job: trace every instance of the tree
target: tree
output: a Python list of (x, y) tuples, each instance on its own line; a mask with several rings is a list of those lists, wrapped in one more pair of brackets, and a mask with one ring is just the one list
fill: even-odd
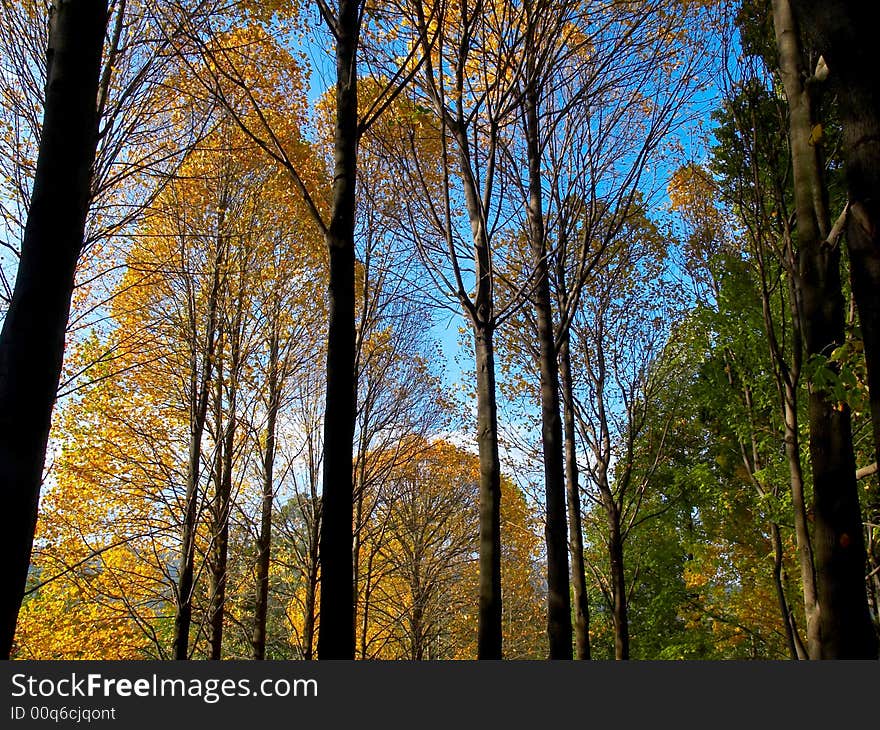
[(799, 28), (812, 39), (825, 64), (816, 82), (828, 81), (837, 95), (837, 110), (842, 128), (849, 213), (846, 224), (846, 242), (849, 255), (852, 286), (858, 308), (868, 370), (875, 453), (880, 452), (880, 333), (876, 327), (880, 315), (880, 300), (877, 293), (880, 282), (880, 213), (876, 204), (880, 196), (880, 99), (873, 78), (880, 59), (880, 52), (870, 30), (869, 9), (863, 4), (836, 2), (819, 3), (812, 0), (793, 0), (791, 5)]
[(0, 479), (7, 505), (2, 530), (8, 539), (7, 559), (2, 580), (6, 586), (0, 651), (5, 658), (9, 656), (29, 565), (50, 423), (62, 363), (66, 327), (77, 259), (81, 249), (90, 197), (91, 175), (98, 138), (98, 92), (101, 54), (107, 17), (107, 3), (97, 0), (53, 4), (47, 58), (48, 62), (45, 112), (33, 188), (16, 280), (0, 336)]
[[(865, 551), (852, 445), (850, 408), (846, 403), (835, 403), (832, 395), (813, 378), (810, 399), (810, 443), (814, 489), (815, 551), (821, 642), (820, 653), (813, 658), (877, 657), (877, 641), (869, 615), (865, 587)], [(794, 186), (804, 334), (807, 355), (817, 367), (827, 367), (834, 373), (838, 368), (830, 356), (843, 342), (844, 317), (840, 278), (840, 249), (837, 245), (842, 221), (831, 227), (816, 146), (811, 141), (816, 124), (814, 87), (806, 83), (797, 25), (788, 0), (775, 0), (772, 5), (780, 68), (790, 112), (790, 141)]]
[[(608, 262), (594, 273), (591, 290), (585, 293), (575, 326), (575, 346), (584, 374), (575, 411), (586, 461), (583, 470), (592, 488), (590, 498), (606, 524), (603, 535), (609, 566), (608, 578), (602, 587), (613, 613), (616, 659), (629, 659), (628, 594), (623, 548), (631, 532), (648, 517), (641, 510), (658, 468), (667, 455), (669, 431), (677, 409), (677, 397), (670, 397), (665, 410), (657, 414), (653, 407), (662, 390), (670, 389), (676, 362), (660, 360), (678, 318), (676, 311), (679, 306), (664, 275), (667, 241), (643, 212), (635, 208), (607, 251)], [(600, 519), (591, 511), (592, 519)]]

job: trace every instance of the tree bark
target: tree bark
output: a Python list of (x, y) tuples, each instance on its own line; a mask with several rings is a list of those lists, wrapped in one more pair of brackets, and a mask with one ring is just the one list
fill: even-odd
[[(865, 581), (866, 557), (856, 482), (849, 407), (836, 401), (827, 390), (812, 385), (809, 402), (810, 448), (814, 488), (814, 544), (821, 644), (819, 657), (828, 659), (877, 657), (877, 643), (868, 609)], [(827, 358), (844, 340), (844, 304), (841, 292), (839, 247), (826, 240), (830, 230), (827, 212), (820, 207), (824, 196), (816, 145), (810, 143), (814, 123), (810, 89), (804, 85), (798, 30), (788, 0), (773, 0), (773, 15), (782, 76), (790, 111), (790, 138), (797, 218), (798, 255), (801, 281), (804, 338), (808, 357)]]
[[(226, 591), (228, 577), (229, 522), (230, 518), (233, 483), (233, 472), (237, 423), (238, 386), (241, 363), (241, 328), (243, 312), (243, 273), (246, 265), (239, 259), (240, 274), (239, 289), (235, 303), (236, 310), (229, 331), (231, 353), (227, 386), (218, 366), (218, 384), (220, 399), (220, 411), (217, 428), (221, 458), (219, 479), (216, 483), (216, 490), (213, 511), (213, 546), (211, 562), (211, 600), (209, 612), (211, 659), (218, 660), (222, 658), (222, 645), (224, 624)], [(221, 430), (224, 390), (226, 394), (226, 423)]]
[(800, 451), (800, 437), (798, 432), (797, 399), (796, 389), (787, 385), (785, 389), (785, 402), (784, 407), (785, 427), (784, 438), (786, 459), (789, 467), (789, 480), (792, 503), (796, 542), (797, 546), (805, 612), (807, 643), (807, 652), (809, 657), (816, 657), (820, 652), (819, 609), (812, 541), (809, 530)]
[(319, 559), (319, 540), (321, 520), (321, 502), (315, 489), (311, 495), (309, 508), (311, 521), (309, 525), (309, 552), (307, 557), (306, 590), (304, 605), (303, 656), (304, 660), (311, 660), (315, 658), (314, 651), (316, 627), (316, 605), (318, 601), (319, 573), (321, 563)]
[(589, 619), (589, 605), (585, 574), (579, 479), (577, 460), (573, 386), (570, 357), (569, 338), (567, 332), (561, 344), (559, 356), (563, 407), (566, 474), (566, 485), (569, 521), (569, 541), (571, 556), (571, 576), (575, 607), (575, 639), (576, 659), (583, 660), (590, 660)]
[(190, 362), (190, 411), (189, 438), (183, 520), (181, 528), (181, 548), (178, 561), (178, 579), (175, 589), (176, 610), (174, 624), (172, 654), (177, 661), (189, 659), (189, 633), (191, 624), (194, 581), (195, 542), (197, 527), (200, 471), (202, 455), (202, 440), (206, 423), (210, 391), (210, 379), (216, 348), (217, 323), (222, 269), (225, 256), (226, 241), (223, 232), (225, 221), (225, 204), (221, 203), (218, 218), (217, 246), (213, 265), (212, 280), (207, 302), (208, 318), (201, 364), (198, 359), (198, 337), (197, 314), (194, 310), (189, 312), (191, 341)]
[[(623, 549), (623, 542), (618, 511), (615, 504), (606, 504), (607, 518), (609, 532), (608, 539), (612, 595), (612, 604), (615, 644), (615, 660), (628, 660), (630, 656), (629, 647), (628, 612)], [(604, 500), (609, 501), (607, 495)]]
[(534, 299), (539, 351), (542, 440), (545, 486), (545, 539), (547, 555), (548, 604), (547, 609), (547, 629), (550, 659), (572, 659), (572, 638), (566, 515), (566, 498), (563, 459), (562, 425), (560, 414), (558, 361), (554, 333), (548, 266), (546, 251), (542, 193), (540, 135), (538, 111), (538, 93), (532, 81), (533, 70), (529, 70), (530, 81), (525, 96), (525, 127), (529, 176), (527, 214), (532, 263), (536, 280)]
[[(224, 436), (223, 407), (223, 389), (224, 367), (221, 341), (214, 376), (214, 397), (213, 412), (214, 424), (214, 461), (211, 479), (214, 487), (214, 494), (210, 504), (211, 530), (211, 539), (207, 553), (207, 570), (209, 581), (208, 606), (207, 613), (209, 656), (212, 660), (219, 660), (222, 650), (222, 596), (225, 591), (225, 575), (220, 566), (224, 558), (223, 537), (224, 487), (224, 469), (226, 440)], [(225, 541), (228, 546), (228, 532)]]
[(2, 582), (4, 586), (1, 650), (3, 658), (10, 657), (17, 619), (27, 580), (52, 413), (61, 370), (76, 264), (82, 248), (97, 141), (98, 122), (97, 101), (101, 55), (108, 12), (106, 0), (73, 0), (53, 3), (47, 53), (47, 83), (43, 123), (36, 170), (15, 285), (0, 337), (0, 485), (3, 491), (4, 508), (0, 529), (5, 538)]
[(858, 310), (867, 367), (875, 456), (880, 456), (880, 91), (877, 84), (877, 70), (880, 66), (880, 49), (876, 37), (875, 7), (871, 3), (845, 2), (841, 0), (791, 0), (802, 29), (813, 38), (829, 69), (829, 79), (837, 95), (839, 117), (843, 128), (845, 172), (850, 209), (846, 230), (852, 288)]
[(493, 341), (491, 328), (479, 328), (474, 326), (477, 387), (477, 432), (480, 472), (479, 497), (480, 526), (478, 650), (478, 659), (502, 659), (502, 624), (500, 514), (501, 489), (497, 429), (497, 406)]
[(266, 655), (267, 623), (272, 526), (272, 509), (274, 497), (274, 471), (277, 418), (280, 407), (279, 364), (279, 343), (277, 317), (272, 326), (270, 341), (268, 389), (268, 406), (266, 436), (262, 467), (262, 496), (260, 529), (257, 540), (257, 559), (256, 574), (257, 590), (252, 640), (253, 658), (257, 660), (264, 660)]
[(807, 658), (807, 653), (801, 642), (797, 632), (793, 614), (789, 606), (785, 591), (784, 576), (784, 564), (783, 560), (784, 554), (779, 527), (776, 522), (770, 522), (771, 540), (774, 550), (774, 562), (773, 573), (774, 585), (777, 595), (777, 599), (784, 627), (790, 657), (794, 660)]
[(360, 3), (356, 0), (340, 0), (336, 24), (336, 94), (335, 163), (332, 199), (332, 216), (327, 236), (329, 255), (329, 310), (324, 451), (324, 473), (320, 546), (321, 566), (320, 597), (320, 624), (318, 634), (318, 655), (320, 659), (354, 659), (355, 599), (353, 580), (353, 446), (356, 415), (354, 249), (355, 195), (358, 136), (357, 57)]

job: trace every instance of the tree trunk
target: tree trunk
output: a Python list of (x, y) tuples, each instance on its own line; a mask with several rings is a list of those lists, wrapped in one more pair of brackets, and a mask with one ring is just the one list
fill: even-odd
[(790, 655), (791, 659), (795, 660), (808, 658), (806, 652), (798, 635), (794, 621), (794, 616), (789, 606), (785, 591), (784, 576), (783, 548), (778, 523), (770, 522), (771, 539), (774, 549), (774, 556), (773, 579)]
[[(829, 78), (837, 95), (839, 116), (843, 129), (845, 172), (850, 209), (846, 230), (852, 288), (858, 310), (866, 361), (874, 442), (875, 458), (880, 458), (880, 92), (877, 85), (877, 70), (880, 65), (880, 49), (876, 37), (876, 9), (872, 3), (845, 2), (841, 0), (791, 0), (804, 30), (813, 37), (829, 68)], [(868, 654), (876, 656), (876, 648)]]
[(0, 336), (0, 484), (3, 490), (4, 509), (0, 527), (6, 546), (2, 580), (4, 587), (1, 651), (3, 658), (10, 657), (17, 619), (27, 580), (52, 413), (63, 359), (66, 329), (77, 261), (82, 247), (97, 140), (98, 121), (97, 102), (102, 46), (108, 14), (106, 0), (74, 0), (53, 3), (49, 36), (46, 98), (37, 165), (14, 290)]
[(620, 526), (619, 512), (614, 504), (606, 504), (607, 516), (609, 530), (608, 543), (610, 562), (613, 619), (615, 643), (615, 660), (629, 660), (629, 650), (628, 611), (624, 563), (623, 542)]
[(224, 372), (223, 343), (219, 342), (218, 347), (217, 365), (214, 374), (214, 402), (213, 407), (214, 429), (214, 461), (211, 478), (214, 488), (214, 494), (210, 504), (211, 530), (211, 539), (207, 553), (207, 570), (209, 585), (207, 618), (209, 654), (210, 659), (219, 660), (222, 649), (222, 602), (218, 600), (224, 591), (224, 576), (220, 569), (220, 564), (223, 560), (221, 544), (223, 541), (224, 463), (226, 441), (224, 435), (223, 410), (223, 384)]
[(269, 357), (268, 406), (265, 448), (263, 458), (261, 519), (257, 545), (258, 556), (256, 570), (257, 592), (255, 605), (254, 628), (252, 638), (253, 658), (258, 661), (266, 658), (266, 634), (269, 586), (269, 574), (271, 551), (272, 511), (274, 496), (274, 478), (275, 444), (278, 411), (280, 407), (279, 366), (279, 340), (276, 320), (272, 326)]
[(480, 472), (479, 495), (480, 527), (479, 584), (478, 659), (502, 659), (502, 628), (500, 510), (501, 491), (497, 428), (497, 411), (494, 354), (492, 332), (490, 328), (474, 327), (477, 386), (477, 423)]
[[(814, 487), (814, 543), (821, 643), (819, 657), (832, 659), (877, 657), (877, 644), (868, 609), (865, 582), (865, 549), (856, 482), (849, 406), (836, 402), (829, 391), (813, 386), (809, 402), (810, 448)], [(809, 88), (804, 85), (798, 33), (788, 0), (773, 0), (774, 22), (782, 76), (790, 111), (790, 139), (797, 219), (798, 251), (803, 309), (803, 326), (807, 357), (827, 358), (844, 340), (844, 301), (841, 293), (839, 248), (825, 240), (830, 230), (827, 213), (818, 206), (823, 188), (817, 150), (810, 140), (814, 122)]]
[(316, 626), (316, 607), (318, 600), (319, 574), (321, 563), (319, 559), (319, 543), (320, 527), (322, 518), (321, 503), (315, 490), (311, 496), (310, 508), (312, 521), (309, 527), (309, 543), (308, 566), (306, 577), (306, 593), (304, 605), (305, 618), (303, 635), (304, 659), (311, 660), (315, 658), (314, 653)]
[(784, 438), (786, 459), (789, 467), (789, 480), (792, 502), (794, 523), (805, 612), (807, 644), (807, 653), (810, 658), (817, 658), (820, 653), (819, 608), (813, 554), (812, 541), (809, 530), (800, 451), (800, 438), (798, 432), (797, 401), (796, 388), (786, 385), (785, 390), (785, 406), (784, 410), (785, 424)]
[(525, 95), (526, 134), (529, 180), (529, 196), (527, 212), (531, 254), (536, 281), (534, 297), (539, 353), (542, 441), (545, 483), (545, 538), (547, 554), (548, 605), (547, 612), (547, 627), (550, 659), (572, 659), (572, 638), (566, 522), (566, 498), (563, 459), (562, 427), (560, 413), (558, 364), (553, 327), (548, 265), (546, 255), (542, 192), (540, 137), (537, 91), (531, 83)]
[[(227, 411), (225, 428), (218, 430), (218, 436), (222, 439), (220, 480), (216, 484), (217, 488), (213, 513), (214, 521), (213, 552), (211, 566), (212, 589), (209, 621), (210, 635), (211, 659), (218, 660), (222, 658), (222, 642), (224, 623), (226, 589), (228, 581), (229, 522), (231, 509), (235, 439), (237, 428), (237, 416), (238, 384), (241, 354), (241, 344), (242, 294), (240, 290), (236, 303), (237, 311), (231, 329), (231, 359), (228, 385), (225, 389), (227, 394)], [(221, 407), (224, 382), (222, 376), (218, 381), (221, 389)], [(244, 264), (240, 262), (240, 266), (244, 269)]]
[(218, 217), (217, 247), (213, 267), (211, 287), (208, 298), (208, 319), (201, 365), (198, 360), (198, 337), (197, 314), (194, 310), (189, 313), (191, 333), (190, 374), (190, 428), (180, 556), (178, 562), (178, 581), (175, 588), (176, 610), (174, 623), (172, 652), (175, 660), (186, 660), (189, 656), (189, 633), (191, 622), (194, 575), (195, 542), (197, 526), (202, 440), (205, 427), (209, 399), (210, 379), (215, 354), (221, 271), (224, 259), (225, 241), (223, 234), (225, 222), (225, 208), (221, 205)]
[(353, 581), (353, 481), (352, 462), (356, 412), (354, 250), (355, 194), (358, 135), (357, 64), (356, 60), (360, 20), (359, 13), (360, 3), (355, 0), (340, 0), (336, 25), (336, 98), (335, 163), (331, 220), (327, 236), (329, 255), (329, 326), (328, 331), (322, 520), (320, 543), (321, 568), (318, 654), (320, 659), (354, 659), (355, 599)]
[(575, 637), (576, 659), (583, 660), (590, 660), (589, 619), (589, 606), (584, 563), (583, 533), (582, 529), (579, 478), (577, 461), (573, 385), (568, 334), (566, 334), (561, 344), (559, 356), (563, 406), (566, 474), (566, 484), (569, 520), (569, 540), (571, 555), (571, 575), (575, 607)]

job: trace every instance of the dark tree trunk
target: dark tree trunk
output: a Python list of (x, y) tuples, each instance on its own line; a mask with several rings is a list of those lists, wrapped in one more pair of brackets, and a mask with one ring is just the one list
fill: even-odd
[(491, 329), (474, 327), (477, 386), (477, 431), (480, 471), (479, 496), (480, 524), (478, 651), (478, 659), (502, 659), (502, 623), (500, 515), (501, 489), (497, 429), (497, 409), (493, 339)]
[[(868, 608), (865, 581), (866, 556), (855, 475), (850, 412), (847, 404), (837, 402), (827, 390), (812, 386), (809, 402), (810, 448), (814, 487), (814, 552), (819, 605), (821, 658), (868, 658), (877, 656), (877, 643)], [(803, 311), (803, 329), (807, 356), (828, 357), (844, 340), (844, 301), (841, 293), (839, 248), (827, 240), (830, 230), (827, 213), (820, 206), (823, 188), (817, 150), (810, 140), (814, 122), (809, 87), (805, 86), (798, 32), (788, 0), (773, 0), (774, 21), (782, 75), (790, 111), (790, 138), (797, 218), (798, 251)]]
[(858, 309), (866, 359), (875, 453), (880, 456), (880, 90), (876, 79), (880, 62), (880, 46), (876, 38), (876, 7), (873, 3), (836, 0), (791, 0), (803, 30), (812, 36), (829, 67), (829, 79), (837, 95), (839, 116), (843, 129), (846, 180), (850, 209), (846, 230), (852, 288)]
[(355, 599), (353, 581), (353, 479), (352, 462), (356, 411), (354, 249), (356, 163), (358, 139), (357, 66), (356, 58), (360, 20), (358, 0), (340, 0), (336, 25), (336, 96), (335, 163), (331, 219), (327, 236), (330, 263), (329, 278), (329, 310), (324, 451), (323, 511), (320, 544), (321, 567), (318, 653), (319, 659), (354, 659)]
[(4, 505), (0, 525), (5, 541), (2, 581), (4, 588), (1, 651), (3, 658), (10, 657), (18, 614), (27, 581), (51, 418), (63, 359), (65, 336), (76, 266), (82, 246), (97, 142), (98, 117), (97, 102), (102, 46), (107, 18), (107, 1), (96, 0), (75, 0), (54, 3), (49, 37), (46, 99), (37, 165), (14, 290), (0, 336), (0, 480)]
[(585, 574), (579, 479), (577, 460), (573, 386), (570, 357), (569, 337), (566, 333), (560, 348), (559, 357), (562, 391), (565, 449), (566, 483), (569, 523), (569, 540), (571, 556), (571, 576), (575, 607), (575, 637), (576, 659), (583, 660), (590, 660), (589, 619), (589, 605)]
[(217, 358), (216, 369), (214, 373), (213, 435), (215, 444), (214, 449), (214, 461), (211, 479), (214, 489), (214, 493), (210, 506), (211, 528), (211, 540), (207, 553), (207, 570), (209, 581), (209, 588), (207, 616), (209, 656), (212, 660), (218, 660), (222, 651), (222, 601), (219, 600), (224, 591), (224, 573), (219, 569), (223, 559), (221, 543), (223, 541), (224, 467), (225, 444), (223, 418), (223, 387), (224, 367), (221, 342), (217, 345), (220, 352)]
[[(209, 609), (210, 641), (210, 659), (217, 660), (222, 659), (222, 644), (224, 624), (226, 591), (228, 580), (229, 523), (231, 509), (235, 439), (237, 427), (237, 391), (240, 363), (240, 332), (243, 302), (240, 293), (237, 302), (237, 311), (230, 335), (232, 339), (229, 384), (227, 388), (227, 411), (225, 427), (221, 430), (218, 423), (218, 438), (223, 439), (219, 444), (221, 457), (219, 479), (213, 507), (213, 546), (211, 564), (211, 601)], [(221, 419), (222, 415), (222, 397), (224, 383), (218, 368), (218, 384), (221, 390)]]
[(566, 515), (566, 500), (563, 455), (562, 426), (560, 414), (558, 361), (555, 343), (543, 214), (540, 137), (537, 90), (531, 84), (525, 95), (525, 127), (529, 177), (527, 210), (531, 255), (536, 281), (534, 301), (539, 349), (539, 358), (543, 456), (545, 483), (545, 538), (547, 554), (548, 603), (547, 608), (547, 627), (550, 659), (572, 659), (572, 638)]
[(630, 655), (629, 648), (628, 612), (624, 563), (623, 540), (621, 532), (619, 514), (615, 505), (609, 503), (606, 507), (609, 532), (608, 537), (608, 546), (610, 561), (610, 572), (612, 595), (612, 607), (615, 643), (615, 660), (628, 660)]
[(322, 516), (321, 509), (321, 503), (316, 490), (311, 494), (310, 509), (311, 522), (309, 526), (309, 552), (307, 558), (306, 591), (304, 605), (303, 658), (307, 660), (314, 659), (316, 616), (317, 611), (320, 561), (319, 556), (319, 535)]
[(256, 570), (257, 592), (255, 607), (254, 628), (252, 638), (253, 659), (258, 660), (266, 659), (266, 633), (268, 604), (272, 525), (272, 511), (274, 495), (274, 478), (275, 446), (277, 419), (280, 406), (279, 363), (279, 341), (276, 318), (272, 325), (269, 356), (268, 407), (265, 449), (263, 454), (261, 519), (257, 545), (258, 556)]

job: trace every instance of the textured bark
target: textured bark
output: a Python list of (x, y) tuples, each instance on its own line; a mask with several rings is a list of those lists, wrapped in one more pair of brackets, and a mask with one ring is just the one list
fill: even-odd
[(566, 522), (566, 501), (563, 456), (562, 426), (560, 412), (558, 362), (555, 342), (543, 213), (540, 138), (537, 89), (531, 83), (525, 94), (525, 127), (529, 176), (527, 214), (532, 264), (536, 281), (534, 300), (539, 352), (542, 443), (545, 484), (545, 540), (547, 555), (547, 575), (548, 593), (547, 626), (550, 659), (572, 659), (572, 638)]
[(354, 659), (355, 596), (353, 582), (353, 445), (356, 415), (354, 249), (355, 197), (358, 132), (357, 77), (357, 55), (360, 3), (355, 0), (340, 0), (336, 25), (336, 113), (334, 154), (335, 164), (332, 197), (332, 216), (327, 235), (329, 255), (329, 317), (327, 357), (326, 403), (324, 427), (324, 467), (320, 548), (321, 571), (320, 592), (320, 623), (318, 635), (318, 655), (320, 659)]
[(575, 613), (575, 657), (580, 660), (587, 660), (591, 659), (589, 633), (589, 601), (586, 587), (579, 479), (576, 448), (576, 431), (574, 409), (573, 383), (570, 358), (569, 339), (567, 333), (561, 344), (559, 355), (563, 408), (565, 452), (566, 486), (569, 521), (569, 541), (571, 557), (571, 578), (574, 597)]
[(36, 170), (15, 285), (0, 337), (0, 481), (4, 505), (0, 526), (5, 542), (2, 579), (4, 589), (0, 652), (5, 659), (11, 654), (16, 622), (27, 580), (52, 412), (62, 364), (75, 270), (83, 240), (97, 140), (97, 100), (102, 45), (107, 18), (107, 3), (99, 0), (73, 0), (54, 3), (49, 39), (45, 109)]
[[(820, 647), (817, 658), (865, 658), (877, 656), (877, 643), (869, 613), (865, 585), (865, 549), (855, 476), (850, 411), (846, 404), (836, 402), (828, 391), (812, 386), (809, 405), (810, 448), (814, 488), (814, 551), (819, 609)], [(810, 88), (804, 85), (798, 30), (788, 0), (773, 0), (773, 15), (782, 76), (790, 111), (790, 141), (794, 182), (804, 338), (807, 356), (828, 357), (844, 340), (844, 304), (841, 292), (839, 247), (825, 240), (831, 231), (827, 211), (822, 209), (823, 187), (817, 149), (810, 141), (814, 123)]]

